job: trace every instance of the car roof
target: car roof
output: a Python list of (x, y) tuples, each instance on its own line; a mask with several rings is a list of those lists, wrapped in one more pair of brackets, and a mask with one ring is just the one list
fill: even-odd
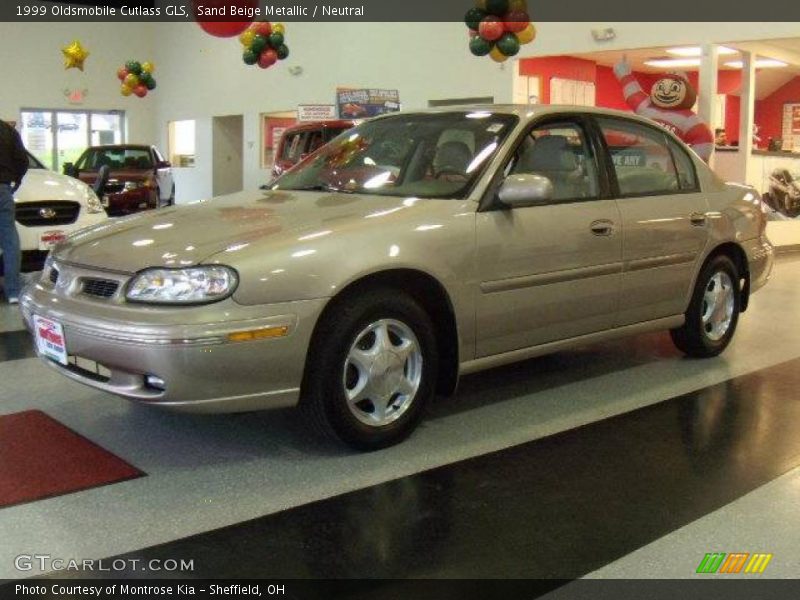
[(149, 145), (139, 144), (109, 144), (107, 145), (101, 145), (91, 146), (86, 149), (89, 150), (96, 150), (125, 149), (150, 150), (153, 147)]
[(550, 104), (466, 104), (464, 105), (451, 105), (419, 110), (410, 110), (399, 113), (382, 114), (380, 118), (398, 114), (437, 114), (459, 112), (469, 113), (474, 112), (489, 112), (495, 114), (517, 115), (523, 121), (550, 114), (585, 114), (614, 116), (639, 121), (652, 125), (654, 121), (639, 116), (632, 112), (620, 110), (587, 106)]
[(314, 130), (330, 128), (344, 128), (348, 129), (354, 127), (355, 123), (350, 120), (327, 120), (325, 121), (301, 122), (287, 128), (284, 134), (293, 133), (300, 131)]

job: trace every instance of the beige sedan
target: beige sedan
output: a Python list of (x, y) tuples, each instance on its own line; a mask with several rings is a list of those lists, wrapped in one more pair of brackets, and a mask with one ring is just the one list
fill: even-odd
[(751, 294), (766, 283), (774, 260), (758, 195), (747, 187), (723, 183), (673, 135), (650, 122), (622, 112), (556, 106), (514, 107), (486, 106), (400, 114), (375, 119), (345, 133), (275, 181), (269, 191), (243, 193), (113, 221), (75, 234), (53, 251), (41, 278), (24, 291), (21, 308), (45, 363), (75, 381), (143, 403), (196, 412), (242, 411), (299, 405), (311, 424), (355, 447), (368, 450), (399, 442), (415, 428), (432, 397), (454, 393), (459, 376), (569, 347), (651, 330), (670, 330), (677, 347), (691, 356), (712, 357), (726, 348)]

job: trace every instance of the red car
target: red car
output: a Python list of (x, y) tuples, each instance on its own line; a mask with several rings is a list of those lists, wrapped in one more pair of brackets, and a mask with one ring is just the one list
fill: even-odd
[(287, 129), (281, 138), (276, 154), (272, 172), (273, 177), (277, 177), (300, 161), (304, 158), (329, 142), (341, 133), (355, 126), (355, 122), (348, 120), (332, 120), (325, 121), (300, 123)]
[(109, 216), (120, 216), (174, 204), (175, 188), (171, 166), (154, 146), (140, 145), (108, 145), (87, 148), (73, 166), (70, 162), (64, 165), (64, 173), (77, 178), (92, 186), (96, 183), (100, 168), (107, 165), (110, 169), (108, 181), (99, 194), (105, 209)]

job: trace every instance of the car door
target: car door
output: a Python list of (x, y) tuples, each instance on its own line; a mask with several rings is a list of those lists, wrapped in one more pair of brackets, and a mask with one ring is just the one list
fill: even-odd
[(612, 183), (617, 188), (619, 209), (622, 217), (624, 266), (618, 325), (628, 325), (683, 313), (693, 275), (708, 240), (707, 213), (709, 204), (700, 189), (693, 163), (686, 150), (659, 127), (617, 117), (597, 117), (597, 123), (611, 159)]
[(156, 178), (160, 194), (160, 200), (167, 200), (171, 197), (174, 183), (171, 165), (167, 167), (167, 162), (156, 148), (152, 148), (153, 162), (156, 167)]
[(476, 357), (482, 357), (591, 333), (612, 327), (616, 318), (622, 266), (622, 239), (619, 213), (615, 200), (610, 197), (607, 174), (600, 166), (605, 161), (598, 161), (599, 140), (593, 137), (582, 117), (561, 117), (554, 121), (540, 122), (522, 137), (502, 175), (526, 173), (547, 176), (553, 184), (552, 200), (544, 205), (508, 209), (496, 204), (478, 213), (476, 226), (479, 281), (476, 304)]

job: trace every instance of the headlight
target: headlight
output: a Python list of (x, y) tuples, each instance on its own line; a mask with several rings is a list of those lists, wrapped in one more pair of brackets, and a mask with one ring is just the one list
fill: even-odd
[(196, 304), (214, 302), (228, 297), (233, 293), (238, 283), (237, 273), (231, 268), (223, 266), (201, 266), (187, 269), (170, 269), (154, 268), (143, 271), (134, 277), (128, 285), (126, 297), (129, 301), (162, 304)]
[(87, 205), (87, 209), (89, 213), (94, 214), (100, 213), (104, 211), (104, 209), (100, 200), (92, 189), (87, 187), (86, 197)]
[(142, 187), (147, 187), (143, 182), (133, 181), (126, 181), (123, 186), (124, 191), (131, 191), (136, 190)]

